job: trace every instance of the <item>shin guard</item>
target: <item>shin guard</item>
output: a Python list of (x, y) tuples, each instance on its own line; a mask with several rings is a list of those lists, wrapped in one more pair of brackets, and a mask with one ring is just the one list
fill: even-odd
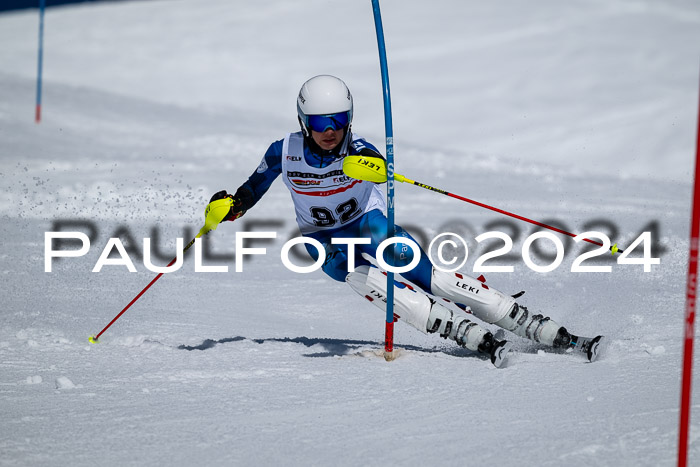
[(468, 306), (476, 317), (488, 323), (496, 323), (507, 315), (515, 303), (515, 299), (502, 293), (471, 277), (458, 273), (451, 273), (443, 272), (433, 268), (431, 287), (431, 291), (434, 295), (450, 299), (456, 303)]
[[(424, 294), (414, 290), (407, 285), (395, 281), (396, 287), (394, 293), (394, 315), (422, 332), (427, 332), (428, 319), (432, 305), (430, 298)], [(366, 266), (360, 266), (346, 276), (346, 282), (359, 294), (367, 299), (380, 309), (386, 312), (387, 296), (386, 292), (387, 278), (378, 268)]]
[(518, 305), (513, 297), (504, 294), (488, 286), (481, 281), (459, 273), (445, 273), (434, 268), (431, 287), (433, 294), (450, 299), (455, 302), (469, 307), (475, 316), (489, 323), (493, 323), (519, 336), (554, 347), (561, 347), (566, 346), (570, 337), (566, 329), (548, 317), (540, 314), (531, 314), (526, 307)]
[[(406, 284), (395, 282), (396, 286), (394, 293), (394, 315), (424, 333), (438, 333), (441, 337), (455, 340), (460, 346), (477, 351), (488, 333), (485, 329), (465, 317), (455, 316), (454, 312), (420, 291), (415, 290)], [(346, 282), (359, 294), (365, 297), (381, 310), (386, 312), (386, 276), (377, 268), (365, 266), (360, 266), (346, 277)]]

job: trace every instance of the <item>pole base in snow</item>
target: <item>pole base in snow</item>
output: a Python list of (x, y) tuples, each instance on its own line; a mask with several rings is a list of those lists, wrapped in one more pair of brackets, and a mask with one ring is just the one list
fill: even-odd
[(388, 361), (392, 361), (396, 359), (399, 355), (398, 349), (393, 349), (395, 350), (389, 351), (385, 350), (383, 355), (385, 360)]
[(96, 340), (95, 336), (90, 336), (89, 338), (89, 342), (93, 344), (95, 344), (99, 343), (97, 339)]

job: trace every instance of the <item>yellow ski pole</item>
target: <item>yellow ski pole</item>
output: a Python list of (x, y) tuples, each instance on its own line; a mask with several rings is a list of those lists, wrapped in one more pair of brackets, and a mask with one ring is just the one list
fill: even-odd
[[(385, 163), (383, 159), (376, 157), (354, 156), (346, 156), (343, 165), (343, 172), (350, 177), (361, 180), (377, 183), (385, 183), (387, 180)], [(563, 234), (572, 237), (576, 237), (577, 235), (544, 223), (537, 221), (476, 201), (410, 179), (397, 173), (394, 173), (394, 180), (403, 183), (407, 183), (457, 199), (487, 209)], [(616, 243), (609, 248), (613, 255), (618, 252), (623, 254), (623, 250), (619, 249)], [(584, 237), (583, 241), (600, 246), (604, 244)]]

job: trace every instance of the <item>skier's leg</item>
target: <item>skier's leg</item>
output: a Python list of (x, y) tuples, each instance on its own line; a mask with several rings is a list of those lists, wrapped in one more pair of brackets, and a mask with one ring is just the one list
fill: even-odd
[[(486, 334), (491, 335), (477, 324), (463, 317), (455, 318), (453, 312), (433, 300), (423, 293), (415, 291), (405, 284), (395, 281), (395, 314), (412, 326), (424, 333), (437, 333), (445, 338), (449, 337), (461, 346), (477, 351)], [(383, 311), (386, 311), (386, 277), (377, 267), (370, 267), (369, 263), (360, 255), (356, 255), (355, 261), (357, 265), (354, 272), (348, 273), (347, 244), (333, 244), (326, 238), (318, 234), (313, 236), (323, 244), (326, 254), (322, 269), (327, 275), (336, 280), (345, 280), (355, 291), (369, 300)], [(318, 259), (318, 252), (307, 244), (307, 250), (314, 259)]]
[(539, 314), (530, 313), (526, 307), (518, 305), (513, 297), (504, 294), (471, 277), (458, 273), (451, 273), (443, 272), (433, 268), (431, 289), (433, 294), (450, 299), (460, 304), (470, 307), (473, 314), (486, 322), (495, 324), (520, 336), (555, 347), (564, 347), (569, 345), (572, 337), (564, 327), (549, 318)]
[[(378, 245), (387, 238), (387, 219), (380, 210), (373, 210), (366, 214), (360, 226), (360, 236), (372, 239), (370, 245), (360, 245), (360, 250), (375, 258)], [(407, 280), (415, 284), (425, 292), (430, 293), (432, 265), (427, 254), (418, 246), (420, 257), (417, 265), (410, 270), (400, 274)], [(414, 257), (414, 252), (410, 248), (406, 249), (402, 243), (395, 243), (393, 249), (387, 248), (384, 254), (385, 261), (390, 265), (400, 267), (411, 263)], [(396, 224), (394, 235), (397, 239), (406, 238), (418, 243), (409, 233), (400, 226)]]
[[(495, 365), (499, 367), (510, 346), (505, 341), (496, 341), (492, 334), (476, 323), (462, 316), (457, 316), (450, 310), (420, 291), (415, 290), (406, 284), (395, 281), (394, 302), (395, 315), (402, 320), (424, 333), (437, 333), (444, 338), (449, 338), (457, 342), (460, 346), (476, 351), (489, 354)], [(365, 297), (381, 310), (386, 312), (386, 277), (379, 269), (363, 265), (347, 275), (346, 282), (359, 294)]]
[[(316, 239), (323, 245), (326, 256), (321, 268), (328, 276), (337, 281), (344, 282), (348, 273), (348, 246), (345, 244), (333, 244), (330, 237), (319, 234), (313, 234), (308, 236)], [(355, 251), (354, 262), (354, 266), (365, 265), (371, 264), (361, 256), (359, 252)], [(318, 252), (315, 247), (305, 243), (306, 249), (315, 262), (318, 258)]]

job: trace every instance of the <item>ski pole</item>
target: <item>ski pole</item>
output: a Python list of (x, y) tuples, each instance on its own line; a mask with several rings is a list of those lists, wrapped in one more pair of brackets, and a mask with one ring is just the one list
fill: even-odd
[[(210, 231), (216, 229), (218, 225), (229, 212), (233, 204), (232, 198), (223, 198), (225, 199), (216, 200), (208, 204), (205, 210), (205, 224), (194, 238), (183, 248), (183, 255), (197, 240)], [(108, 329), (157, 281), (163, 276), (164, 272), (161, 272), (128, 303), (99, 333), (89, 338), (89, 342), (94, 344), (98, 342), (99, 337)], [(165, 267), (172, 266), (176, 262), (178, 255)]]
[[(383, 160), (375, 157), (353, 156), (347, 156), (344, 161), (343, 166), (343, 170), (346, 175), (356, 179), (378, 183), (383, 183), (387, 181), (386, 172), (386, 168)], [(572, 237), (576, 237), (577, 235), (544, 223), (527, 218), (462, 196), (412, 180), (404, 176), (394, 172), (394, 180), (403, 183), (407, 183), (457, 199), (487, 209), (566, 235)], [(609, 248), (613, 255), (618, 252), (623, 253), (625, 252), (617, 247), (616, 243)], [(589, 243), (599, 246), (604, 246), (603, 243), (586, 238), (582, 239)]]

